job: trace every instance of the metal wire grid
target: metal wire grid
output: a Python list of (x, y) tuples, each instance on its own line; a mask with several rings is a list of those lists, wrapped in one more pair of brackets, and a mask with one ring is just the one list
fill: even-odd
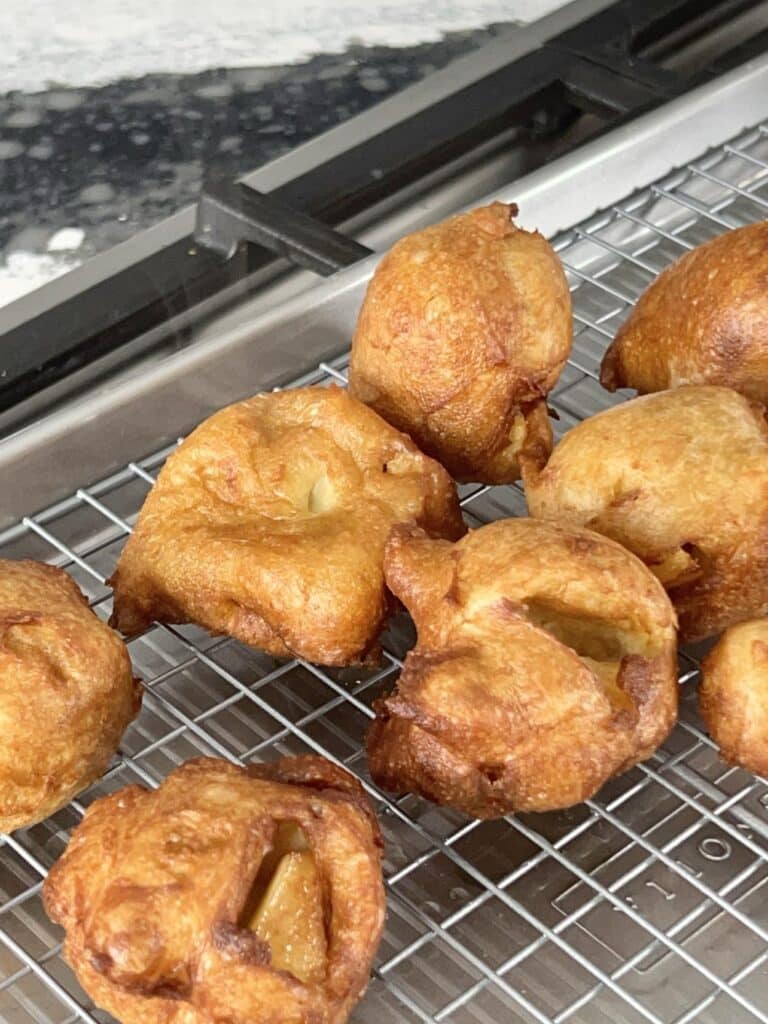
[[(135, 668), (145, 681), (145, 705), (104, 779), (41, 825), (0, 838), (0, 1019), (8, 1024), (64, 1024), (112, 1019), (92, 1006), (61, 958), (61, 932), (48, 922), (39, 900), (42, 881), (90, 801), (134, 781), (155, 787), (174, 766), (195, 755), (212, 754), (243, 762), (308, 751), (322, 753), (356, 772), (375, 801), (385, 835), (389, 917), (371, 988), (353, 1019), (367, 1022), (414, 1021), (495, 1024), (499, 1021), (682, 1024), (768, 1021), (768, 859), (768, 785), (721, 763), (695, 712), (696, 651), (681, 653), (682, 708), (679, 727), (651, 761), (608, 783), (594, 799), (567, 812), (477, 822), (410, 796), (394, 801), (370, 783), (361, 743), (374, 698), (391, 688), (413, 635), (403, 616), (386, 633), (384, 663), (376, 670), (326, 670), (299, 659), (280, 664), (229, 639), (213, 639), (195, 628), (158, 626), (129, 643)], [(722, 230), (765, 217), (768, 210), (768, 126), (760, 125), (561, 236), (555, 242), (572, 284), (575, 322), (574, 354), (552, 397), (561, 433), (580, 419), (622, 399), (601, 390), (596, 378), (602, 352), (632, 303), (657, 272), (681, 253)], [(164, 449), (23, 522), (0, 537), (0, 556), (41, 558), (65, 566), (88, 595), (98, 615), (108, 616), (111, 596), (104, 585), (140, 505), (169, 451)], [(462, 487), (462, 504), (472, 525), (525, 512), (520, 487)], [(345, 382), (346, 360), (342, 357), (295, 383)]]

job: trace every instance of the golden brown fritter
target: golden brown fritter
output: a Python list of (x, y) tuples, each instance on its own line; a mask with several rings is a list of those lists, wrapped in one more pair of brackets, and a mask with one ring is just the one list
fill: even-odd
[(43, 899), (49, 916), (66, 929), (65, 956), (94, 1003), (127, 1024), (341, 1024), (364, 992), (384, 923), (385, 905), (380, 863), (381, 837), (373, 812), (357, 780), (321, 757), (305, 756), (245, 770), (212, 757), (191, 761), (174, 771), (155, 792), (134, 785), (95, 802), (73, 834), (69, 846), (46, 880)]
[(703, 661), (699, 698), (701, 713), (712, 737), (720, 748), (721, 756), (727, 761), (762, 776), (768, 776), (768, 619), (760, 619), (742, 623), (728, 629)]
[(571, 349), (571, 296), (559, 258), (542, 235), (515, 227), (516, 206), (496, 202), (402, 238), (380, 263), (367, 290), (354, 337), (350, 369), (350, 391), (398, 428), (407, 432), (426, 453), (439, 460), (456, 479), (498, 483), (511, 482), (519, 478), (519, 455), (528, 449), (550, 450), (553, 441), (544, 399), (558, 378)]
[(702, 385), (685, 387), (638, 398), (593, 416), (566, 433), (542, 470), (533, 459), (524, 466), (526, 496), (531, 515), (588, 527), (617, 540), (643, 560), (666, 586), (678, 613), (681, 640), (700, 640), (744, 619), (768, 611), (768, 430), (762, 408), (728, 388)]
[(388, 584), (411, 612), (418, 630), (418, 644), (408, 655), (395, 692), (380, 703), (367, 740), (371, 776), (385, 789), (416, 793), (479, 817), (497, 817), (513, 811), (541, 811), (567, 807), (590, 797), (609, 777), (650, 756), (674, 726), (677, 705), (675, 615), (663, 588), (639, 560), (615, 543), (589, 531), (528, 519), (509, 519), (484, 526), (455, 544), (431, 540), (416, 528), (396, 527), (388, 543), (384, 565)]
[(198, 427), (169, 459), (147, 499), (111, 582), (115, 590), (114, 624), (130, 635), (153, 622), (195, 622), (215, 633), (228, 634), (279, 657), (294, 654), (322, 664), (342, 665), (363, 659), (375, 648), (387, 608), (382, 561), (387, 533), (395, 523), (414, 520), (435, 536), (458, 537), (464, 532), (455, 487), (443, 468), (417, 450), (413, 443), (341, 389), (316, 387), (259, 395), (221, 410)]
[(729, 386), (757, 400), (768, 402), (768, 220), (727, 232), (689, 252), (667, 269), (647, 288), (606, 353), (601, 370), (601, 382), (609, 391), (628, 386), (644, 394), (691, 383), (709, 383)]
[(28, 826), (49, 816), (102, 774), (115, 752), (123, 732), (139, 710), (141, 690), (132, 675), (130, 659), (122, 640), (92, 612), (78, 587), (63, 570), (38, 562), (0, 560), (0, 833)]

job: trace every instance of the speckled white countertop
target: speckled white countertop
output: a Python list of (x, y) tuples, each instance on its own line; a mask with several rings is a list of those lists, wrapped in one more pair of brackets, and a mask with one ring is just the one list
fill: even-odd
[(351, 41), (367, 45), (407, 46), (439, 39), (444, 33), (480, 27), (495, 22), (532, 21), (563, 5), (563, 0), (316, 0), (214, 0), (65, 0), (4, 0), (0, 6), (0, 37), (3, 41), (0, 68), (0, 93), (16, 89), (31, 91), (48, 88), (52, 83), (78, 86), (102, 84), (122, 77), (137, 77), (151, 72), (192, 73), (208, 68), (284, 64), (317, 54), (341, 52)]
[(212, 0), (0, 0), (0, 306), (31, 290), (195, 200), (205, 171), (236, 177), (389, 96), (489, 38), (488, 26), (536, 20), (563, 5), (563, 0)]

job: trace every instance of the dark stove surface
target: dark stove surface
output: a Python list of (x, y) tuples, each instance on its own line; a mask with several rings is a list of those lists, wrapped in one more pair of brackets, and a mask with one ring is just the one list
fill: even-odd
[(352, 117), (496, 36), (506, 26), (496, 25), (483, 30), (451, 33), (439, 42), (400, 48), (352, 46), (344, 54), (318, 55), (301, 64), (212, 70), (190, 75), (155, 74), (136, 79), (124, 79), (99, 87), (0, 95), (0, 177), (0, 305), (35, 284), (125, 240), (197, 199), (204, 176), (212, 174), (231, 179), (266, 163), (312, 137)]

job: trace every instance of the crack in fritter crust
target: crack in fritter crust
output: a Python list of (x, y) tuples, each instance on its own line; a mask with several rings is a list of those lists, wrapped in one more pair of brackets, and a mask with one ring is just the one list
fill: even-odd
[(570, 806), (591, 796), (609, 777), (648, 757), (673, 728), (677, 707), (675, 614), (662, 587), (641, 562), (614, 542), (590, 532), (527, 519), (513, 519), (482, 527), (455, 544), (431, 540), (415, 528), (395, 528), (387, 546), (385, 569), (388, 585), (412, 613), (419, 633), (416, 648), (408, 655), (395, 693), (381, 701), (367, 740), (371, 776), (385, 789), (415, 792), (478, 817), (497, 817), (513, 811), (541, 811)]

